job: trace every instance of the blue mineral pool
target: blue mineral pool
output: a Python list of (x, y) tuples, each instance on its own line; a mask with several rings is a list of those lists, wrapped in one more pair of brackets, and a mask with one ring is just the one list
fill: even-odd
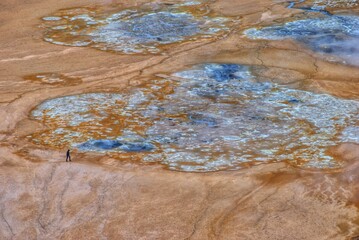
[(190, 69), (175, 73), (170, 77), (154, 80), (141, 87), (125, 93), (93, 93), (62, 97), (46, 101), (31, 112), (33, 118), (49, 126), (48, 130), (28, 137), (35, 143), (60, 148), (70, 146), (86, 152), (94, 151), (110, 154), (115, 157), (140, 155), (139, 161), (160, 163), (173, 170), (200, 172), (222, 170), (231, 170), (262, 163), (285, 161), (302, 168), (316, 168), (333, 169), (341, 167), (341, 163), (327, 152), (329, 148), (343, 142), (359, 142), (357, 134), (359, 127), (359, 101), (341, 99), (328, 95), (293, 89), (269, 82), (259, 82), (252, 73), (251, 66), (231, 64), (211, 64), (196, 65)]
[(265, 39), (272, 40), (293, 39), (305, 44), (307, 46), (314, 51), (324, 54), (324, 55), (339, 58), (337, 59), (329, 59), (333, 61), (343, 61), (348, 64), (359, 66), (359, 60), (358, 56), (359, 50), (359, 17), (350, 15), (332, 15), (330, 16), (325, 16), (288, 22), (282, 25), (271, 26), (258, 29), (256, 28), (252, 28), (244, 31), (245, 35), (253, 39)]
[(106, 13), (99, 10), (88, 9), (84, 8), (63, 10), (56, 13), (52, 16), (44, 17), (43, 19), (46, 31), (44, 40), (56, 44), (74, 46), (88, 46), (103, 50), (107, 50), (125, 53), (156, 53), (160, 51), (160, 46), (164, 46), (169, 44), (202, 38), (206, 38), (223, 34), (229, 30), (227, 25), (229, 19), (218, 17), (211, 17), (197, 10), (198, 14), (193, 14), (193, 8), (200, 8), (200, 6), (192, 6), (200, 3), (190, 2), (186, 4), (180, 4), (168, 6), (161, 6), (158, 8), (144, 8), (119, 10)]

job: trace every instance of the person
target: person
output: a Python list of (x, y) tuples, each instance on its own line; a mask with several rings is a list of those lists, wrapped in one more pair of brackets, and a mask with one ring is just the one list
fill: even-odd
[(68, 160), (71, 161), (70, 150), (68, 149), (66, 153), (66, 162), (68, 162)]

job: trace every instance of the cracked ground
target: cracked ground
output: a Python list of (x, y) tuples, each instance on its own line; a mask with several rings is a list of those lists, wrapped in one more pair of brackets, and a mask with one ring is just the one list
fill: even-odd
[[(303, 10), (287, 8), (288, 3), (281, 1), (216, 0), (205, 3), (209, 10), (220, 15), (236, 18), (237, 22), (228, 34), (214, 39), (205, 38), (172, 45), (159, 54), (126, 55), (83, 47), (60, 46), (43, 41), (42, 17), (50, 15), (60, 9), (69, 9), (85, 6), (106, 8), (110, 5), (117, 5), (124, 9), (144, 5), (146, 0), (127, 1), (81, 0), (77, 1), (33, 0), (3, 0), (0, 4), (0, 120), (0, 239), (349, 239), (359, 236), (359, 215), (358, 208), (359, 195), (358, 174), (359, 146), (353, 143), (340, 144), (328, 150), (344, 163), (344, 168), (333, 171), (313, 171), (300, 169), (286, 162), (264, 164), (233, 171), (222, 171), (207, 173), (190, 173), (171, 171), (155, 164), (144, 164), (135, 160), (125, 159), (121, 161), (104, 154), (72, 151), (73, 162), (65, 163), (66, 150), (34, 145), (25, 137), (48, 127), (29, 117), (30, 111), (45, 100), (68, 95), (96, 92), (120, 92), (135, 88), (157, 76), (168, 76), (189, 66), (206, 62), (231, 63), (253, 65), (261, 78), (293, 88), (332, 95), (341, 98), (359, 100), (359, 68), (330, 61), (293, 40), (270, 41), (247, 39), (242, 33), (244, 29), (285, 22), (305, 14)], [(74, 84), (51, 84), (30, 80), (25, 77), (42, 73), (55, 73), (70, 79), (81, 79)], [(358, 14), (359, 10), (356, 5), (348, 9), (341, 8), (337, 10)], [(177, 1), (165, 1), (169, 5)]]

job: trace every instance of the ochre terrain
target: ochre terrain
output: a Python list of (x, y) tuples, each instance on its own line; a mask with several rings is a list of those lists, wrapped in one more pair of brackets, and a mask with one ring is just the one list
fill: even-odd
[[(242, 31), (251, 27), (266, 26), (276, 22), (285, 22), (303, 11), (289, 8), (284, 1), (220, 0), (208, 3), (209, 8), (217, 14), (237, 18), (238, 21), (229, 34), (217, 39), (200, 39), (172, 45), (161, 54), (141, 54), (129, 55), (97, 50), (92, 48), (60, 46), (43, 41), (44, 30), (41, 18), (62, 9), (81, 7), (106, 7), (116, 5), (126, 8), (140, 6), (147, 1), (80, 0), (76, 1), (34, 0), (2, 0), (0, 4), (0, 218), (0, 239), (351, 239), (359, 234), (359, 194), (358, 175), (359, 145), (352, 143), (341, 144), (328, 150), (331, 154), (344, 163), (344, 168), (333, 171), (300, 169), (289, 162), (271, 163), (254, 166), (235, 171), (223, 171), (203, 173), (191, 173), (171, 171), (160, 165), (114, 159), (104, 154), (72, 152), (73, 162), (65, 163), (66, 149), (56, 149), (34, 144), (25, 137), (48, 127), (29, 117), (31, 110), (45, 100), (67, 95), (95, 92), (122, 92), (136, 87), (157, 76), (168, 75), (192, 65), (207, 62), (248, 64), (267, 67), (261, 71), (261, 76), (290, 87), (355, 100), (359, 100), (359, 68), (327, 61), (300, 44), (290, 40), (276, 41), (251, 40), (243, 36)], [(33, 76), (46, 73), (64, 80), (54, 83), (44, 82)], [(356, 13), (359, 9), (354, 7), (349, 11)], [(330, 9), (339, 12), (344, 9)]]

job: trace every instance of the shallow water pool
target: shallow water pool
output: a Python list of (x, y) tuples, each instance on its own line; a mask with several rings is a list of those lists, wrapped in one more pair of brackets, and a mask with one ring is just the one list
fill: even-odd
[(329, 61), (337, 61), (352, 65), (359, 66), (359, 56), (358, 58), (359, 48), (358, 44), (359, 40), (359, 17), (352, 15), (332, 15), (328, 16), (325, 16), (294, 21), (285, 23), (286, 24), (266, 27), (260, 29), (252, 28), (244, 31), (245, 35), (253, 39), (266, 39), (271, 40), (294, 39), (304, 44), (314, 51), (323, 54)]
[(338, 99), (329, 95), (291, 89), (269, 82), (258, 82), (251, 72), (251, 66), (231, 64), (203, 64), (174, 74), (168, 78), (158, 79), (125, 93), (95, 93), (70, 96), (48, 100), (37, 107), (32, 113), (33, 117), (51, 127), (50, 131), (35, 134), (30, 138), (36, 143), (59, 147), (71, 146), (83, 151), (93, 151), (109, 153), (116, 157), (125, 154), (140, 155), (139, 160), (145, 162), (158, 162), (173, 170), (202, 172), (209, 171), (236, 169), (262, 163), (281, 161), (287, 161), (296, 166), (306, 168), (339, 168), (341, 163), (328, 154), (328, 149), (342, 142), (358, 142), (359, 140), (350, 134), (358, 127), (359, 109), (359, 101)]
[(204, 5), (193, 1), (192, 4), (171, 4), (173, 5), (160, 4), (155, 6), (146, 6), (134, 9), (125, 9), (106, 11), (94, 8), (79, 8), (63, 10), (58, 12), (51, 16), (44, 17), (43, 21), (46, 31), (44, 40), (55, 44), (73, 46), (87, 46), (106, 51), (112, 51), (129, 54), (134, 53), (157, 53), (161, 51), (161, 47), (171, 44), (202, 38), (218, 37), (230, 31), (228, 25), (230, 21), (228, 18), (209, 16)]

